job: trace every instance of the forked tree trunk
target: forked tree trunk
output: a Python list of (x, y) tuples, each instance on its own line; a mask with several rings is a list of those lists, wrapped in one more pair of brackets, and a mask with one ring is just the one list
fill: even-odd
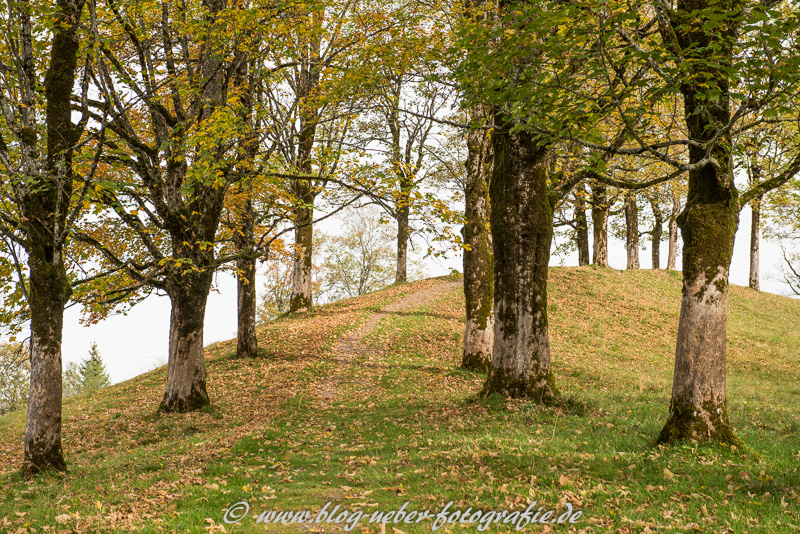
[(759, 292), (759, 256), (760, 234), (760, 217), (761, 197), (751, 200), (751, 225), (750, 248), (750, 260), (749, 287)]
[(674, 270), (676, 267), (677, 247), (678, 227), (677, 220), (680, 210), (680, 200), (677, 192), (673, 191), (673, 205), (669, 221), (669, 236), (668, 251), (667, 270)]
[[(469, 131), (467, 141), (468, 157), (466, 164), (465, 220), (464, 231), (464, 241), (468, 248), (464, 250), (463, 260), (466, 315), (466, 326), (462, 359), (462, 367), (473, 370), (488, 371), (492, 361), (493, 327), (493, 261), (491, 247), (491, 240), (487, 227), (489, 219), (489, 206), (488, 187), (492, 166), (491, 140), (489, 134), (484, 130), (476, 128)], [(482, 108), (476, 106), (473, 110), (473, 120), (483, 123), (486, 114)]]
[(495, 274), (494, 295), (495, 326), (492, 364), (482, 393), (485, 397), (496, 392), (506, 396), (531, 398), (544, 403), (554, 400), (558, 395), (551, 370), (548, 324), (547, 288), (548, 268), (553, 230), (553, 203), (548, 184), (548, 149), (537, 145), (540, 140), (525, 132), (509, 133), (510, 124), (504, 123), (501, 115), (496, 115), (493, 134), (494, 164), (490, 187), (492, 236)]
[(607, 227), (609, 209), (607, 193), (607, 189), (604, 184), (594, 181), (591, 185), (592, 196), (591, 205), (593, 229), (593, 256), (592, 263), (598, 265), (608, 267), (608, 250)]
[(582, 181), (577, 187), (575, 195), (575, 212), (574, 216), (576, 225), (576, 235), (578, 255), (578, 266), (584, 266), (589, 265), (590, 261), (589, 241), (588, 232), (588, 223), (586, 215), (586, 193), (585, 186)]
[(628, 192), (625, 196), (624, 208), (626, 227), (627, 270), (632, 270), (639, 269), (639, 239), (638, 216), (638, 208), (636, 202), (635, 196)]
[(654, 217), (654, 225), (652, 231), (652, 249), (651, 253), (652, 261), (652, 269), (660, 269), (660, 245), (662, 237), (663, 227), (663, 213), (658, 203), (658, 199), (654, 197), (650, 197), (650, 202)]
[[(61, 436), (62, 422), (62, 370), (61, 349), (64, 308), (71, 294), (71, 287), (66, 273), (63, 250), (66, 223), (73, 190), (72, 151), (81, 134), (71, 121), (71, 99), (77, 66), (79, 43), (76, 33), (84, 4), (82, 0), (58, 0), (54, 13), (55, 23), (49, 66), (44, 81), (46, 103), (47, 149), (44, 171), (25, 197), (21, 207), (24, 215), (22, 223), (28, 242), (30, 333), (30, 387), (24, 443), (22, 474), (26, 479), (46, 469), (64, 470), (66, 466), (63, 455)], [(31, 14), (24, 6), (18, 14), (22, 23), (21, 42), (22, 66), (18, 68), (18, 83), (33, 93), (33, 58)], [(19, 138), (31, 161), (39, 156), (35, 130), (31, 129)]]
[[(709, 9), (733, 9), (733, 4), (718, 5), (715, 0), (679, 0), (676, 11), (671, 15), (680, 48), (695, 59), (692, 64), (699, 70), (690, 82), (681, 85), (688, 135), (702, 146), (689, 146), (689, 162), (695, 164), (706, 158), (706, 148), (701, 143), (720, 137), (709, 147), (713, 161), (689, 171), (687, 203), (678, 220), (683, 239), (683, 290), (678, 330), (674, 375), (669, 417), (657, 441), (663, 443), (685, 440), (712, 440), (741, 445), (728, 419), (726, 396), (726, 345), (728, 277), (739, 213), (738, 192), (734, 184), (730, 130), (720, 133), (719, 126), (729, 124), (730, 116), (727, 71), (724, 67), (733, 57), (733, 25), (724, 31), (701, 16), (699, 24), (686, 28), (685, 20)], [(712, 103), (704, 97), (708, 84), (719, 89), (720, 97)], [(718, 68), (707, 67), (711, 63), (724, 65)]]
[(166, 412), (187, 412), (197, 410), (210, 403), (206, 388), (206, 374), (203, 345), (204, 319), (207, 300), (212, 278), (211, 273), (189, 274), (184, 272), (180, 279), (180, 285), (173, 282), (169, 285), (167, 291), (170, 297), (171, 306), (167, 388), (160, 409)]

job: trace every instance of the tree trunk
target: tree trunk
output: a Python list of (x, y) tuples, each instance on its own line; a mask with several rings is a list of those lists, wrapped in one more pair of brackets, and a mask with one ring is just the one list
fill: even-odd
[(654, 217), (654, 225), (652, 231), (652, 249), (651, 253), (652, 257), (652, 269), (660, 269), (660, 245), (662, 237), (663, 227), (663, 213), (658, 203), (658, 199), (654, 196), (650, 198), (650, 202)]
[(760, 234), (760, 215), (761, 197), (751, 201), (751, 212), (752, 216), (751, 223), (750, 250), (750, 260), (749, 287), (759, 292), (759, 256)]
[(204, 319), (207, 300), (212, 278), (211, 273), (190, 274), (185, 271), (178, 275), (181, 284), (172, 282), (168, 288), (172, 306), (171, 311), (167, 387), (160, 409), (166, 412), (187, 412), (197, 410), (209, 404), (209, 399), (206, 389), (206, 374), (203, 345)]
[(531, 398), (547, 404), (558, 396), (551, 370), (548, 327), (547, 290), (548, 268), (553, 230), (553, 203), (548, 184), (549, 150), (538, 145), (539, 140), (524, 132), (510, 133), (511, 124), (504, 123), (502, 115), (496, 114), (493, 134), (494, 165), (490, 186), (491, 212), (490, 216), (495, 268), (494, 301), (495, 323), (492, 366), (482, 393), (485, 397), (496, 392), (506, 396)]
[(578, 262), (579, 266), (585, 266), (590, 264), (590, 259), (588, 229), (588, 223), (586, 215), (586, 193), (585, 186), (582, 181), (578, 186), (575, 195), (575, 212), (574, 216), (576, 224), (576, 236), (578, 255)]
[(669, 242), (668, 253), (667, 270), (674, 270), (676, 267), (677, 245), (678, 229), (677, 218), (680, 211), (680, 200), (677, 192), (673, 190), (673, 205), (669, 221)]
[(608, 250), (607, 225), (609, 209), (606, 185), (594, 181), (591, 185), (591, 190), (592, 194), (591, 205), (593, 228), (593, 264), (608, 267)]
[[(310, 180), (295, 180), (293, 184), (297, 202), (294, 212), (295, 236), (295, 257), (293, 271), (293, 287), (289, 312), (296, 312), (311, 308), (313, 304), (313, 246), (313, 216), (316, 193), (315, 188)], [(296, 83), (297, 87), (296, 92), (299, 108), (300, 129), (298, 137), (297, 166), (301, 174), (311, 175), (313, 170), (312, 157), (318, 123), (318, 104), (315, 100), (315, 92), (320, 83), (321, 75), (320, 67), (317, 63), (320, 52), (320, 42), (318, 37), (308, 33), (300, 39), (308, 41), (304, 43), (305, 53)]]
[(632, 193), (628, 192), (625, 196), (624, 210), (625, 214), (626, 230), (627, 270), (632, 270), (639, 269), (639, 239), (638, 216), (638, 209), (635, 197)]
[[(237, 357), (257, 357), (256, 316), (257, 303), (256, 276), (256, 264), (257, 260), (254, 256), (237, 259)], [(245, 203), (241, 232), (234, 235), (238, 251), (253, 253), (254, 221), (252, 206), (252, 201), (248, 198)]]
[(63, 312), (71, 291), (63, 261), (62, 250), (53, 250), (51, 232), (32, 232), (31, 245), (29, 249), (31, 334), (30, 353), (30, 388), (24, 446), (23, 474), (26, 478), (46, 469), (64, 470), (66, 466), (63, 455), (61, 437), (62, 415), (62, 366), (61, 351)]
[[(239, 190), (242, 195), (241, 210), (236, 219), (239, 227), (233, 234), (233, 239), (237, 252), (248, 255), (237, 260), (237, 357), (257, 357), (256, 317), (257, 303), (255, 241), (255, 230), (256, 220), (253, 203), (253, 184), (250, 178), (240, 181)], [(237, 51), (235, 60), (238, 66), (234, 80), (235, 88), (242, 96), (242, 107), (241, 116), (250, 131), (255, 130), (253, 107), (255, 85), (251, 71), (251, 60), (247, 51)], [(259, 147), (258, 141), (246, 136), (238, 140), (242, 152), (247, 155), (239, 169), (242, 175), (250, 176)]]
[[(734, 23), (724, 29), (706, 20), (702, 14), (710, 9), (734, 9), (725, 3), (718, 5), (710, 0), (679, 0), (676, 12), (671, 14), (673, 26), (682, 52), (692, 58), (689, 81), (680, 86), (684, 99), (685, 119), (689, 136), (701, 145), (689, 147), (689, 162), (694, 165), (705, 159), (707, 149), (702, 144), (718, 137), (709, 148), (713, 161), (689, 171), (687, 203), (678, 220), (683, 239), (683, 290), (679, 322), (670, 415), (657, 441), (663, 443), (685, 440), (712, 440), (741, 445), (728, 420), (726, 396), (726, 345), (728, 277), (739, 213), (738, 191), (734, 185), (731, 131), (720, 132), (719, 128), (730, 121), (727, 69), (733, 55)], [(720, 97), (712, 102), (706, 96), (707, 86), (717, 87)], [(698, 23), (687, 27), (685, 22), (700, 12)]]
[(313, 266), (312, 262), (313, 220), (313, 208), (307, 205), (296, 208), (294, 218), (296, 227), (295, 232), (295, 251), (293, 273), (292, 295), (290, 301), (290, 312), (296, 312), (311, 308), (313, 304), (312, 285), (312, 272)]
[[(47, 151), (44, 172), (39, 183), (32, 185), (21, 206), (25, 216), (22, 225), (28, 241), (29, 289), (28, 293), (31, 323), (30, 361), (31, 365), (30, 388), (24, 443), (22, 474), (26, 479), (46, 469), (64, 470), (66, 466), (63, 455), (61, 436), (62, 420), (62, 370), (61, 349), (64, 307), (72, 294), (65, 267), (63, 248), (66, 231), (65, 227), (73, 189), (72, 149), (81, 134), (71, 121), (71, 102), (79, 48), (76, 30), (81, 18), (84, 1), (58, 0), (55, 15), (56, 21), (48, 69), (44, 81), (46, 103)], [(23, 8), (20, 18), (24, 25), (22, 51), (28, 67), (33, 66), (30, 13)], [(37, 136), (35, 130), (20, 138), (31, 156), (36, 153)], [(26, 86), (34, 80), (17, 80)], [(32, 72), (19, 72), (20, 77), (29, 76)]]
[(407, 200), (401, 200), (397, 210), (397, 243), (396, 266), (396, 274), (395, 283), (402, 283), (407, 281), (407, 254), (409, 231), (409, 214), (410, 208)]
[(256, 298), (256, 259), (240, 259), (237, 263), (237, 303), (238, 324), (237, 341), (237, 357), (257, 357), (256, 316), (257, 303)]
[[(465, 303), (466, 307), (466, 326), (462, 359), (462, 367), (473, 370), (488, 371), (492, 361), (493, 325), (493, 261), (491, 249), (491, 240), (487, 227), (489, 219), (489, 205), (488, 188), (492, 166), (491, 140), (489, 134), (482, 129), (475, 128), (469, 131), (467, 140), (468, 156), (466, 167), (467, 174), (465, 198), (465, 210), (464, 241), (467, 246), (463, 256)], [(473, 109), (473, 120), (479, 121), (483, 125), (486, 113), (482, 108), (477, 107)]]

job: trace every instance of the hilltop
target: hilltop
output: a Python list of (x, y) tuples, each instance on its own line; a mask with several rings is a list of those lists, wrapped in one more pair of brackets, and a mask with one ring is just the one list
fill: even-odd
[[(553, 366), (557, 385), (570, 402), (549, 408), (497, 398), (475, 401), (485, 377), (458, 369), (464, 324), (463, 293), (458, 279), (442, 278), (401, 285), (264, 324), (259, 329), (260, 357), (235, 359), (235, 339), (206, 347), (208, 389), (213, 405), (202, 412), (186, 415), (156, 414), (167, 376), (164, 367), (94, 394), (65, 401), (63, 442), (70, 472), (25, 482), (17, 475), (25, 414), (19, 411), (0, 418), (0, 530), (11, 532), (340, 532), (343, 525), (255, 525), (254, 518), (263, 510), (318, 510), (327, 503), (366, 513), (353, 532), (430, 532), (432, 523), (369, 525), (369, 514), (401, 508), (437, 512), (452, 500), (452, 509), (524, 510), (530, 502), (561, 511), (566, 500), (584, 513), (575, 525), (528, 527), (525, 531), (594, 532), (796, 532), (800, 527), (800, 301), (732, 286), (729, 301), (728, 397), (731, 420), (750, 450), (741, 451), (717, 445), (650, 447), (667, 416), (680, 297), (680, 273), (660, 271), (620, 271), (592, 268), (551, 268), (550, 317)], [(251, 514), (236, 525), (222, 523), (226, 508), (248, 500)], [(447, 524), (437, 532), (463, 532), (461, 527)], [(513, 527), (498, 525), (488, 531), (513, 531)]]

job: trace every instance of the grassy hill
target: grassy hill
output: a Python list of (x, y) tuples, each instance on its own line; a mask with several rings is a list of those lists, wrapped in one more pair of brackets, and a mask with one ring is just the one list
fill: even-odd
[[(533, 501), (560, 514), (566, 501), (583, 514), (574, 525), (527, 526), (526, 532), (798, 532), (800, 524), (800, 301), (732, 286), (729, 302), (728, 396), (730, 417), (750, 451), (691, 444), (668, 448), (650, 447), (667, 416), (680, 293), (680, 273), (582, 268), (552, 268), (550, 297), (552, 354), (557, 385), (572, 402), (556, 409), (494, 398), (474, 401), (484, 376), (458, 370), (463, 324), (463, 290), (451, 286), (412, 306), (381, 314), (382, 320), (361, 339), (364, 349), (342, 358), (336, 341), (397, 299), (447, 283), (441, 278), (396, 287), (263, 325), (258, 334), (263, 353), (257, 360), (235, 359), (235, 341), (214, 344), (206, 350), (212, 408), (190, 415), (155, 414), (166, 380), (165, 367), (84, 398), (69, 399), (64, 406), (64, 445), (70, 472), (25, 482), (17, 476), (25, 413), (13, 413), (0, 418), (0, 532), (341, 532), (346, 524), (283, 525), (255, 523), (261, 511), (318, 510), (328, 502), (342, 510), (365, 512), (353, 532), (430, 532), (433, 522), (369, 524), (372, 512), (399, 509), (438, 512), (451, 500), (453, 509), (524, 510)], [(250, 514), (235, 525), (222, 523), (225, 510), (241, 500), (250, 503)], [(476, 532), (476, 527), (447, 524), (437, 532)], [(492, 525), (488, 532), (514, 531), (510, 525)]]

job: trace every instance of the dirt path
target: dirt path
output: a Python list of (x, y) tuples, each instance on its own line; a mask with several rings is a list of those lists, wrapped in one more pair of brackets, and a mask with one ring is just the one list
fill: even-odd
[(437, 297), (449, 291), (453, 291), (462, 286), (463, 278), (453, 281), (443, 282), (426, 288), (401, 298), (387, 305), (377, 312), (373, 314), (362, 324), (342, 336), (333, 347), (333, 353), (336, 366), (331, 375), (317, 383), (313, 388), (314, 396), (323, 403), (330, 403), (338, 398), (340, 386), (345, 380), (345, 372), (355, 359), (367, 352), (367, 346), (362, 340), (377, 327), (380, 322), (390, 314), (410, 309), (415, 309), (433, 300)]

